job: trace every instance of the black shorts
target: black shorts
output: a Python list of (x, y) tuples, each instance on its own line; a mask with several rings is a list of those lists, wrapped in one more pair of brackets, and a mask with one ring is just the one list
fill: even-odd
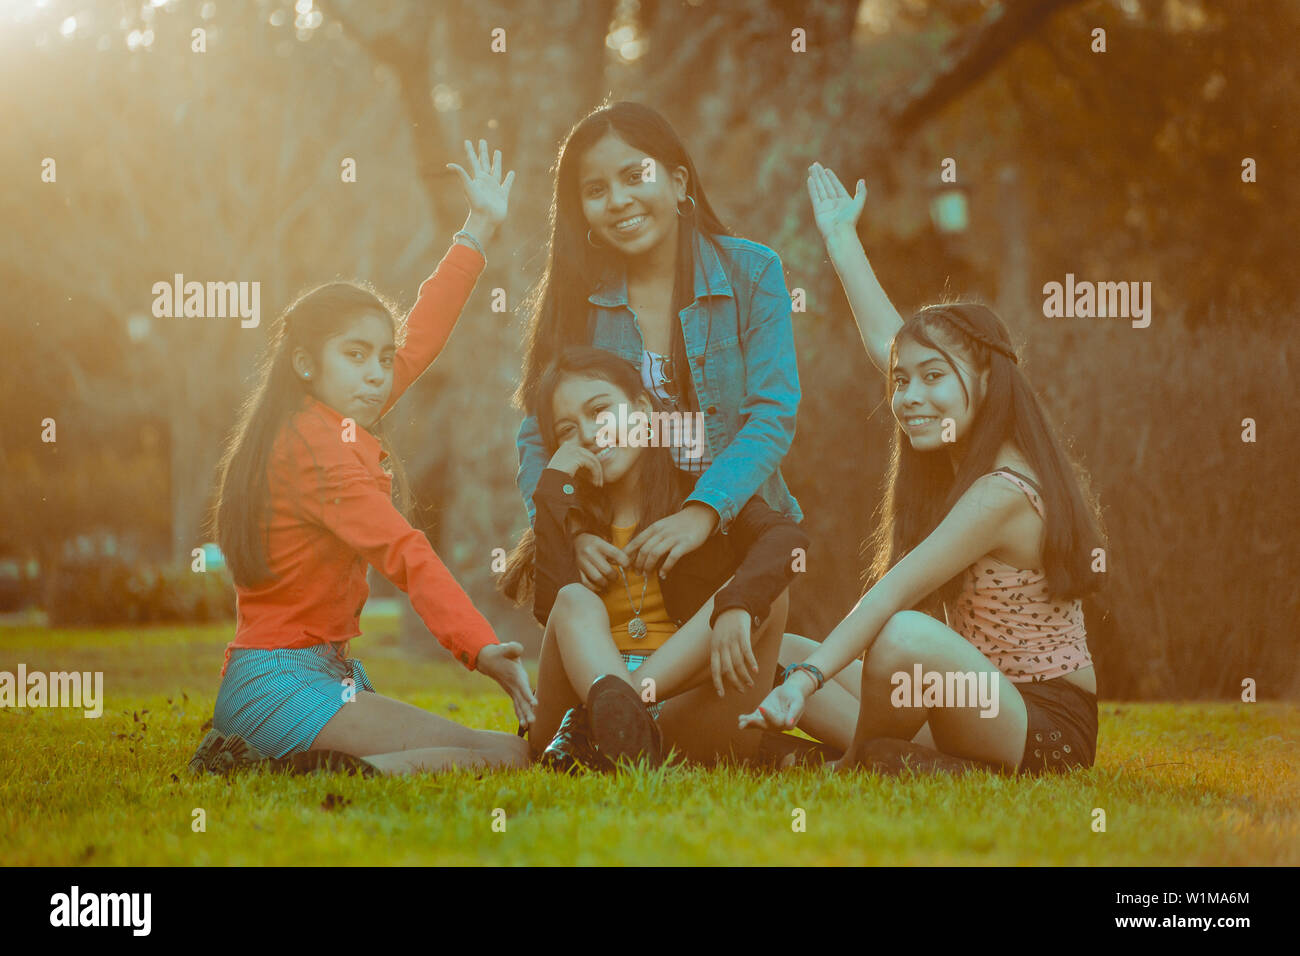
[(1047, 681), (1016, 684), (1017, 689), (1025, 703), (1028, 719), (1026, 742), (1018, 773), (1025, 774), (1060, 773), (1079, 767), (1091, 767), (1095, 761), (1098, 726), (1097, 696), (1062, 678), (1055, 678)]

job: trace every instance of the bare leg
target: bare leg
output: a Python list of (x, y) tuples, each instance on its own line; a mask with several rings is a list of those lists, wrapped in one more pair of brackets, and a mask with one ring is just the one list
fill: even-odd
[[(666, 745), (672, 745), (690, 761), (710, 765), (728, 757), (738, 760), (752, 759), (757, 753), (763, 732), (756, 729), (739, 730), (738, 717), (755, 709), (770, 690), (770, 676), (775, 668), (788, 611), (789, 596), (786, 590), (772, 605), (770, 613), (751, 640), (758, 668), (753, 687), (740, 694), (727, 685), (725, 696), (718, 697), (712, 682), (709, 658), (709, 636), (708, 619), (712, 612), (713, 598), (634, 674), (638, 678), (653, 677), (652, 665), (659, 663), (660, 673), (668, 675), (655, 681), (661, 689), (665, 679), (673, 696), (665, 702), (659, 721)], [(672, 685), (693, 665), (695, 674), (685, 681), (691, 689), (681, 692)], [(675, 656), (660, 660), (672, 642), (684, 636), (690, 640), (681, 642)]]
[(371, 692), (362, 692), (342, 707), (320, 732), (311, 745), (311, 750), (336, 750), (356, 756), (391, 755), (396, 752), (452, 748), (481, 758), (485, 767), (521, 767), (527, 765), (529, 756), (526, 742), (511, 734), (468, 728), (412, 705)]
[(553, 738), (565, 713), (571, 708), (584, 704), (592, 683), (603, 675), (612, 674), (640, 692), (640, 682), (634, 680), (618, 650), (613, 638), (608, 614), (601, 597), (580, 584), (570, 584), (560, 589), (547, 621), (539, 663), (537, 698), (539, 704), (528, 736), (532, 751), (538, 755)]
[(564, 670), (553, 625), (553, 614), (544, 633), (539, 659), (538, 680), (536, 695), (538, 703), (533, 723), (528, 730), (528, 740), (534, 756), (539, 755), (552, 740), (564, 715), (569, 709), (580, 705), (582, 701), (573, 689)]
[(577, 583), (561, 588), (546, 624), (537, 681), (538, 713), (532, 736), (534, 750), (545, 749), (567, 709), (584, 701), (593, 681), (606, 673), (615, 675), (641, 695), (642, 688), (653, 689), (653, 699), (664, 703), (658, 722), (666, 747), (675, 747), (690, 760), (711, 763), (727, 753), (742, 759), (757, 753), (761, 731), (737, 728), (738, 718), (758, 706), (771, 688), (763, 678), (774, 670), (789, 606), (789, 591), (780, 594), (756, 635), (750, 636), (759, 668), (752, 688), (741, 694), (730, 688), (722, 698), (715, 692), (710, 669), (710, 616), (715, 603), (711, 598), (633, 673), (628, 670), (610, 632), (610, 618), (600, 597)]
[[(584, 703), (591, 684), (601, 676), (612, 673), (641, 694), (643, 687), (653, 689), (653, 700), (665, 701), (701, 684), (707, 684), (711, 693), (710, 649), (711, 630), (708, 623), (713, 605), (713, 596), (633, 674), (622, 659), (612, 636), (608, 614), (600, 597), (581, 585), (573, 584), (561, 588), (549, 618), (544, 643), (553, 642), (572, 693)], [(788, 598), (784, 593), (774, 604), (765, 625), (775, 623), (778, 611), (783, 625)], [(766, 673), (770, 674), (776, 659), (770, 656)], [(760, 684), (764, 678), (760, 664), (760, 673), (751, 676)]]
[[(802, 731), (841, 750), (847, 750), (852, 740), (860, 706), (859, 698), (862, 681), (862, 662), (855, 660), (837, 674), (819, 691), (810, 698), (804, 713), (797, 726)], [(802, 636), (786, 633), (783, 637), (780, 660), (782, 667), (807, 659), (819, 647), (818, 643)], [(911, 738), (915, 743), (930, 747), (935, 746), (928, 722)]]
[(631, 677), (614, 641), (608, 612), (601, 597), (580, 584), (569, 584), (560, 589), (548, 620), (547, 634), (553, 633), (565, 673), (572, 689), (584, 704), (591, 684), (603, 675), (612, 674), (632, 685)]
[[(593, 680), (605, 673), (626, 674), (626, 667), (610, 635), (609, 618), (601, 598), (583, 586), (574, 584), (561, 588), (548, 618), (540, 651), (535, 719), (527, 734), (534, 755), (540, 754), (552, 740), (564, 715), (569, 709), (582, 704)], [(580, 675), (591, 675), (591, 680), (571, 679), (567, 665), (570, 660)]]
[(584, 701), (593, 681), (609, 673), (628, 683), (640, 695), (645, 687), (653, 689), (653, 699), (664, 703), (659, 722), (666, 746), (675, 746), (690, 759), (712, 763), (723, 753), (743, 758), (757, 752), (761, 732), (738, 729), (738, 715), (754, 710), (770, 689), (764, 678), (775, 666), (788, 608), (788, 591), (772, 604), (771, 614), (751, 639), (759, 669), (754, 687), (742, 695), (729, 688), (725, 696), (719, 699), (711, 683), (710, 656), (712, 597), (634, 673), (629, 672), (612, 638), (608, 614), (600, 597), (581, 585), (568, 585), (561, 589), (546, 626), (538, 682), (539, 711), (530, 735), (534, 751), (541, 751), (553, 736), (566, 709)]
[[(1024, 703), (1014, 685), (986, 658), (966, 640), (935, 619), (915, 611), (903, 611), (890, 618), (872, 646), (863, 665), (859, 714), (852, 742), (843, 764), (851, 767), (861, 744), (874, 737), (911, 739), (928, 720), (936, 746), (944, 753), (998, 764), (1015, 770), (1023, 753), (1027, 719)], [(987, 674), (986, 679), (998, 683), (998, 709), (996, 716), (984, 718), (976, 706), (896, 707), (890, 700), (895, 687), (891, 679), (899, 671), (910, 675), (918, 662), (924, 671)]]
[(390, 753), (369, 755), (365, 759), (380, 769), (383, 774), (396, 775), (420, 772), (434, 772), (457, 768), (487, 769), (492, 766), (481, 752), (472, 749), (449, 747), (437, 747), (407, 750)]

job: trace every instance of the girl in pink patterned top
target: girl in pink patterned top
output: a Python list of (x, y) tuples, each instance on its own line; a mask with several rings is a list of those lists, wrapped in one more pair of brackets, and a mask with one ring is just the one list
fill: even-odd
[(1093, 765), (1097, 731), (1096, 683), (1079, 599), (1101, 584), (1103, 538), (1095, 505), (1023, 373), (1003, 322), (988, 307), (970, 302), (931, 306), (902, 321), (872, 272), (854, 227), (867, 196), (861, 180), (852, 198), (832, 173), (815, 163), (808, 176), (815, 217), (847, 294), (870, 358), (886, 374), (893, 412), (897, 420), (883, 519), (874, 535), (873, 586), (821, 644), (787, 635), (780, 659), (794, 663), (757, 711), (741, 718), (742, 725), (784, 730), (797, 725), (847, 752), (839, 767), (878, 762), (882, 754), (930, 754), (929, 767), (981, 767), (1029, 773)]
[[(956, 598), (952, 626), (1014, 682), (1043, 682), (1092, 666), (1087, 643), (1080, 599), (1052, 600), (1046, 574), (1042, 570), (1018, 568), (990, 554), (968, 567), (962, 576), (962, 589)], [(990, 474), (1006, 479), (1022, 491), (1045, 526), (1047, 521), (1037, 483), (1007, 467)]]

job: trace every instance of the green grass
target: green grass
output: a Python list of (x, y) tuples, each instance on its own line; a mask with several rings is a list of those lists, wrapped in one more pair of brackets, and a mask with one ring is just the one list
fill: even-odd
[[(323, 774), (289, 778), (261, 773), (195, 780), (183, 770), (212, 711), (228, 626), (102, 632), (13, 629), (0, 631), (0, 670), (103, 670), (105, 713), (97, 721), (63, 709), (0, 709), (0, 865), (455, 864), (931, 864), (1294, 865), (1300, 862), (1299, 709), (1292, 703), (1102, 703), (1098, 766), (1062, 779), (1011, 780), (990, 776), (885, 779), (864, 773), (828, 777), (812, 771), (765, 775), (738, 769), (703, 771), (674, 768), (610, 777), (564, 778), (538, 771), (365, 779)], [(450, 663), (412, 662), (398, 653), (391, 620), (369, 619), (353, 647), (379, 690), (476, 727), (513, 731), (509, 703), (487, 680)], [(806, 811), (806, 832), (792, 832), (792, 809)], [(1092, 831), (1094, 807), (1106, 812), (1106, 833)], [(506, 810), (506, 832), (491, 829), (496, 807)], [(206, 814), (206, 832), (190, 828), (196, 807)]]

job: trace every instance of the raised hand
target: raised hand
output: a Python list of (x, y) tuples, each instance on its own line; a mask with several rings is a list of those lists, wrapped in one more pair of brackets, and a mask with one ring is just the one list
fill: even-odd
[(582, 445), (580, 437), (575, 432), (571, 438), (562, 443), (549, 461), (547, 467), (575, 476), (580, 469), (589, 473), (591, 482), (598, 487), (603, 486), (603, 466), (595, 454)]
[(858, 179), (855, 196), (850, 196), (834, 172), (818, 163), (814, 163), (809, 168), (807, 184), (816, 224), (824, 239), (830, 237), (835, 231), (845, 228), (854, 229), (864, 207), (867, 192), (864, 180)]
[(477, 218), (492, 232), (507, 218), (509, 193), (514, 179), (514, 170), (510, 171), (503, 181), (501, 177), (501, 150), (495, 150), (489, 163), (487, 142), (480, 138), (477, 153), (469, 140), (464, 141), (472, 175), (458, 164), (448, 163), (446, 167), (454, 170), (460, 175), (465, 193), (471, 208), (471, 219)]

